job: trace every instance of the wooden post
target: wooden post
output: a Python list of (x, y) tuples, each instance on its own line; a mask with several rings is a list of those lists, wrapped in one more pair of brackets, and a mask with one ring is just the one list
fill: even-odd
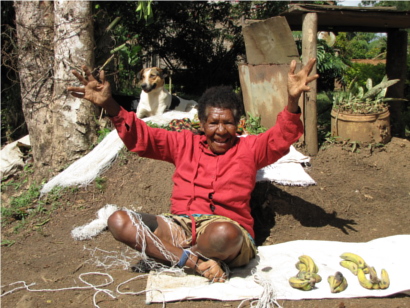
[[(407, 32), (396, 29), (388, 32), (386, 66), (386, 72), (389, 79), (400, 79), (400, 82), (388, 88), (386, 97), (400, 98), (404, 98), (404, 90), (406, 78), (406, 72), (407, 64), (406, 66), (407, 48)], [(389, 104), (391, 131), (392, 136), (404, 138), (405, 136), (405, 124), (403, 120), (402, 114), (404, 107), (404, 101), (391, 101)]]
[[(317, 81), (315, 80), (309, 84), (311, 91), (305, 94), (303, 113), (304, 118), (305, 142), (309, 155), (316, 155), (318, 151), (317, 115), (317, 105), (316, 101), (317, 95)], [(317, 13), (308, 13), (303, 16), (302, 33), (302, 62), (305, 66), (309, 59), (317, 57)], [(312, 74), (316, 74), (316, 64), (311, 73)]]

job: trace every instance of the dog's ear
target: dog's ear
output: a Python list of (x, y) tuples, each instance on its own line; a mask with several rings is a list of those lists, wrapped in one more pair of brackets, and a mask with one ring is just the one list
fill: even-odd
[(140, 70), (137, 74), (137, 79), (140, 80), (142, 79), (143, 73), (145, 69), (144, 68)]
[(168, 74), (166, 69), (165, 69), (163, 70), (162, 71), (162, 78), (164, 79), (168, 77)]
[(168, 77), (168, 75), (165, 70), (157, 67), (156, 69), (158, 72), (161, 79), (166, 79), (164, 78)]

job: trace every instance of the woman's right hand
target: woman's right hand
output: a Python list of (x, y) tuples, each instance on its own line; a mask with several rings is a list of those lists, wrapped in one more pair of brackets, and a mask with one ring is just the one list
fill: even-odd
[(72, 72), (77, 78), (85, 87), (78, 87), (70, 86), (66, 88), (73, 96), (78, 98), (85, 99), (96, 105), (105, 109), (109, 115), (114, 116), (118, 114), (119, 110), (119, 106), (113, 99), (111, 94), (111, 90), (110, 83), (105, 79), (105, 75), (104, 70), (100, 71), (99, 77), (100, 81), (96, 80), (87, 66), (81, 66), (85, 74), (86, 78), (85, 78), (78, 72), (74, 70)]

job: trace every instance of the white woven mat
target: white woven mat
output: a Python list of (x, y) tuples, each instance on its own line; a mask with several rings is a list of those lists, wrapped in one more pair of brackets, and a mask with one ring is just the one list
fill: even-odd
[[(210, 284), (205, 278), (195, 275), (189, 275), (182, 277), (175, 277), (164, 274), (151, 273), (148, 280), (146, 290), (161, 290), (148, 292), (146, 298), (147, 303), (156, 302), (165, 302), (195, 299), (210, 299), (226, 301), (253, 299), (258, 299), (263, 290), (262, 286), (254, 282), (255, 274), (261, 279), (269, 281), (276, 292), (277, 299), (297, 300), (308, 299), (368, 297), (383, 297), (398, 293), (404, 293), (410, 291), (410, 273), (408, 248), (410, 241), (410, 235), (398, 235), (394, 236), (376, 239), (366, 243), (353, 243), (329, 241), (311, 241), (307, 240), (293, 241), (275, 245), (259, 247), (258, 257), (244, 268), (234, 270), (229, 281), (225, 283), (216, 283)], [(368, 264), (374, 266), (379, 275), (382, 268), (388, 271), (391, 281), (390, 288), (383, 290), (368, 290), (360, 286), (357, 278), (348, 270), (338, 265), (341, 259), (339, 256), (345, 252), (351, 252), (362, 256)], [(289, 278), (298, 272), (295, 266), (299, 256), (305, 254), (311, 256), (319, 267), (319, 273), (323, 279), (312, 291), (303, 291), (291, 288), (288, 282)], [(335, 294), (331, 293), (327, 279), (328, 275), (334, 275), (336, 271), (341, 271), (348, 281), (348, 287), (345, 291)]]

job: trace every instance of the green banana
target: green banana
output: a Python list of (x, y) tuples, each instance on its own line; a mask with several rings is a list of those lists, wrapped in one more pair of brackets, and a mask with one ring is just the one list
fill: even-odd
[(364, 259), (357, 255), (353, 253), (343, 253), (340, 257), (345, 260), (350, 261), (351, 261), (357, 264), (358, 268), (360, 268), (362, 269), (366, 267), (367, 266), (364, 260)]
[(348, 269), (355, 275), (357, 275), (357, 272), (358, 268), (357, 264), (351, 261), (343, 260), (339, 262), (341, 263), (339, 264), (343, 267), (344, 267)]
[(381, 272), (381, 279), (379, 283), (380, 288), (383, 289), (387, 289), (389, 287), (390, 283), (389, 275), (385, 269), (382, 269)]
[(301, 288), (301, 290), (305, 291), (309, 291), (313, 289), (314, 285), (313, 285), (310, 283)]
[(319, 269), (311, 257), (306, 255), (303, 255), (299, 257), (300, 262), (306, 265), (308, 273), (309, 272), (317, 273)]
[(328, 277), (328, 281), (332, 293), (338, 293), (344, 291), (347, 287), (348, 286), (346, 278), (344, 277), (342, 273), (338, 272), (336, 272), (335, 275), (331, 276)]
[(365, 275), (362, 269), (360, 268), (358, 268), (358, 272), (357, 275), (359, 282), (361, 286), (367, 289), (373, 289), (373, 285), (372, 281), (368, 280)]
[(301, 279), (310, 280), (312, 277), (312, 273), (304, 271), (299, 271), (297, 275), (296, 276), (296, 277)]
[(302, 271), (306, 272), (307, 270), (307, 266), (303, 263), (299, 261), (299, 263), (298, 261), (295, 265), (296, 267), (299, 271)]
[(289, 280), (289, 282), (290, 286), (294, 288), (303, 290), (307, 291), (312, 289), (314, 285), (311, 280), (303, 279), (295, 277), (291, 277)]

